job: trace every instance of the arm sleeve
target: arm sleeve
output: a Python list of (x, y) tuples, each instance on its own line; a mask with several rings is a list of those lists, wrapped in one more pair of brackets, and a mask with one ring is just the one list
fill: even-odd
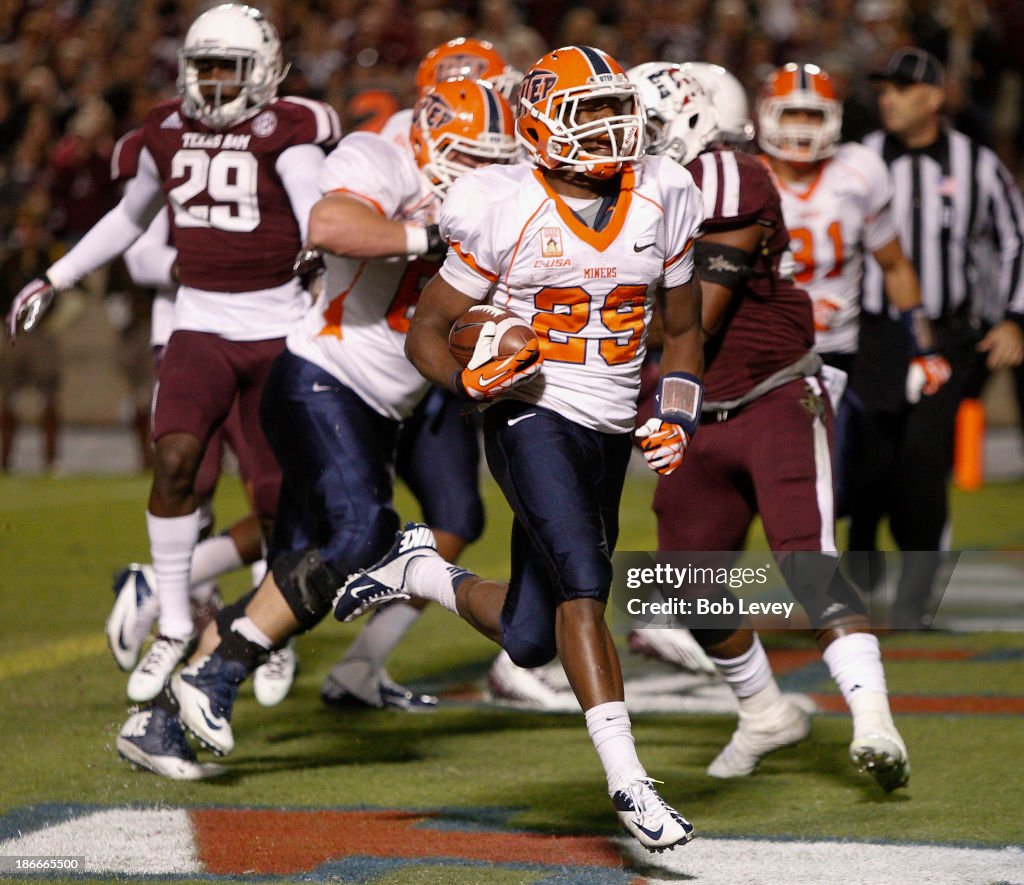
[(159, 212), (140, 238), (124, 253), (124, 259), (130, 275), (137, 285), (148, 288), (172, 288), (176, 285), (171, 276), (171, 269), (177, 257), (177, 251), (169, 242), (169, 222), (167, 212)]
[(160, 183), (156, 167), (148, 151), (144, 150), (140, 158), (138, 174), (128, 182), (122, 200), (92, 227), (88, 233), (62, 258), (53, 264), (45, 274), (57, 290), (68, 288), (85, 276), (120, 255), (140, 237), (159, 205)]
[(282, 153), (277, 162), (276, 167), (289, 197), (293, 212), (300, 228), (301, 240), (305, 242), (308, 232), (308, 224), (311, 209), (321, 196), (318, 179), (325, 155), (319, 146), (311, 144), (294, 145)]

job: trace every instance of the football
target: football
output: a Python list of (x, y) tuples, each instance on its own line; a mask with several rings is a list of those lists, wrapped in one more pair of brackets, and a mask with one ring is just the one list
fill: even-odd
[(461, 366), (467, 366), (473, 355), (481, 329), (486, 322), (491, 321), (498, 323), (507, 322), (495, 344), (497, 356), (504, 357), (513, 355), (521, 348), (537, 337), (535, 331), (528, 322), (510, 311), (491, 305), (480, 304), (470, 308), (458, 318), (452, 327), (449, 336), (449, 349), (451, 354)]

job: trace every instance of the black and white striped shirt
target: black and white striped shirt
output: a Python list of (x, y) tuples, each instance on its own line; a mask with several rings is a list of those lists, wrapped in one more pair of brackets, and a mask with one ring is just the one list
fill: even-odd
[[(963, 309), (994, 321), (1010, 313), (1024, 320), (1024, 201), (1012, 177), (994, 152), (955, 130), (944, 128), (936, 142), (923, 149), (909, 149), (894, 137), (878, 130), (866, 136), (863, 143), (883, 157), (892, 174), (894, 189), (893, 212), (903, 246), (920, 279), (922, 301), (931, 319), (944, 319)], [(881, 314), (886, 304), (881, 269), (870, 257), (865, 266), (862, 308), (866, 313)]]

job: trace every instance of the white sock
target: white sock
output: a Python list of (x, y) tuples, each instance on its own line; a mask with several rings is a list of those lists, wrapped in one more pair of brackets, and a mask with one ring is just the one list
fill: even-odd
[(453, 583), (454, 578), (470, 574), (464, 569), (450, 564), (439, 556), (418, 556), (409, 563), (406, 579), (406, 590), (414, 596), (436, 602), (451, 612), (458, 614)]
[(150, 542), (153, 567), (157, 582), (157, 596), (160, 608), (159, 623), (159, 633), (170, 638), (185, 639), (192, 635), (193, 627), (189, 604), (190, 574), (190, 564), (200, 531), (200, 511), (196, 511), (181, 517), (161, 518), (147, 512), (146, 519)]
[(626, 786), (630, 781), (647, 776), (635, 750), (635, 743), (631, 731), (631, 722), (624, 702), (607, 702), (588, 709), (585, 714), (588, 732), (605, 770), (610, 795)]
[(228, 534), (213, 535), (201, 541), (196, 546), (192, 556), (191, 573), (193, 583), (198, 584), (210, 581), (240, 567), (244, 564), (233, 541)]
[(877, 637), (868, 633), (852, 633), (834, 640), (823, 652), (823, 659), (842, 694), (852, 714), (854, 737), (880, 731), (889, 734), (896, 732), (888, 702), (886, 681)]
[(248, 616), (244, 616), (233, 621), (230, 626), (231, 631), (237, 633), (253, 643), (258, 645), (263, 648), (269, 650), (275, 645), (275, 641), (265, 634)]
[(716, 666), (737, 697), (741, 699), (756, 695), (772, 684), (774, 680), (769, 661), (757, 634), (754, 633), (752, 647), (738, 657), (727, 659), (714, 657), (710, 658)]
[(402, 604), (394, 604), (379, 610), (370, 618), (344, 656), (342, 661), (358, 660), (370, 662), (374, 676), (379, 677), (387, 659), (407, 631), (419, 618), (421, 611), (413, 606)]
[(189, 592), (190, 599), (196, 603), (202, 605), (208, 602), (217, 588), (216, 581), (210, 580), (199, 583), (192, 582)]
[(752, 646), (748, 651), (733, 659), (711, 658), (736, 696), (738, 702), (741, 718), (755, 718), (767, 713), (780, 704), (781, 693), (772, 673), (769, 661), (757, 634), (755, 632)]

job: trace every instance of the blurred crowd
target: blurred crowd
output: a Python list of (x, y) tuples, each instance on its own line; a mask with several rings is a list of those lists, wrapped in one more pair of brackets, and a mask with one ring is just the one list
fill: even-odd
[[(490, 40), (520, 70), (553, 46), (574, 43), (601, 46), (627, 66), (650, 60), (706, 60), (724, 65), (741, 79), (753, 97), (762, 78), (776, 65), (790, 61), (814, 62), (827, 69), (845, 92), (848, 137), (858, 137), (874, 125), (873, 97), (867, 77), (897, 45), (916, 44), (931, 51), (947, 64), (949, 107), (959, 127), (993, 145), (1018, 174), (1024, 154), (1024, 57), (1010, 49), (1024, 44), (1024, 4), (1015, 0), (607, 0), (580, 5), (556, 0), (419, 0), (413, 3), (396, 0), (270, 0), (259, 4), (279, 28), (292, 69), (281, 92), (323, 98), (340, 110), (347, 129), (374, 125), (380, 117), (411, 102), (413, 70), (427, 50), (452, 36), (469, 35)], [(116, 138), (138, 124), (154, 102), (174, 94), (178, 49), (187, 26), (210, 0), (1, 0), (0, 5), (0, 233), (7, 244), (15, 233), (15, 216), (40, 218), (56, 240), (71, 244), (117, 201), (108, 177), (109, 159)]]

